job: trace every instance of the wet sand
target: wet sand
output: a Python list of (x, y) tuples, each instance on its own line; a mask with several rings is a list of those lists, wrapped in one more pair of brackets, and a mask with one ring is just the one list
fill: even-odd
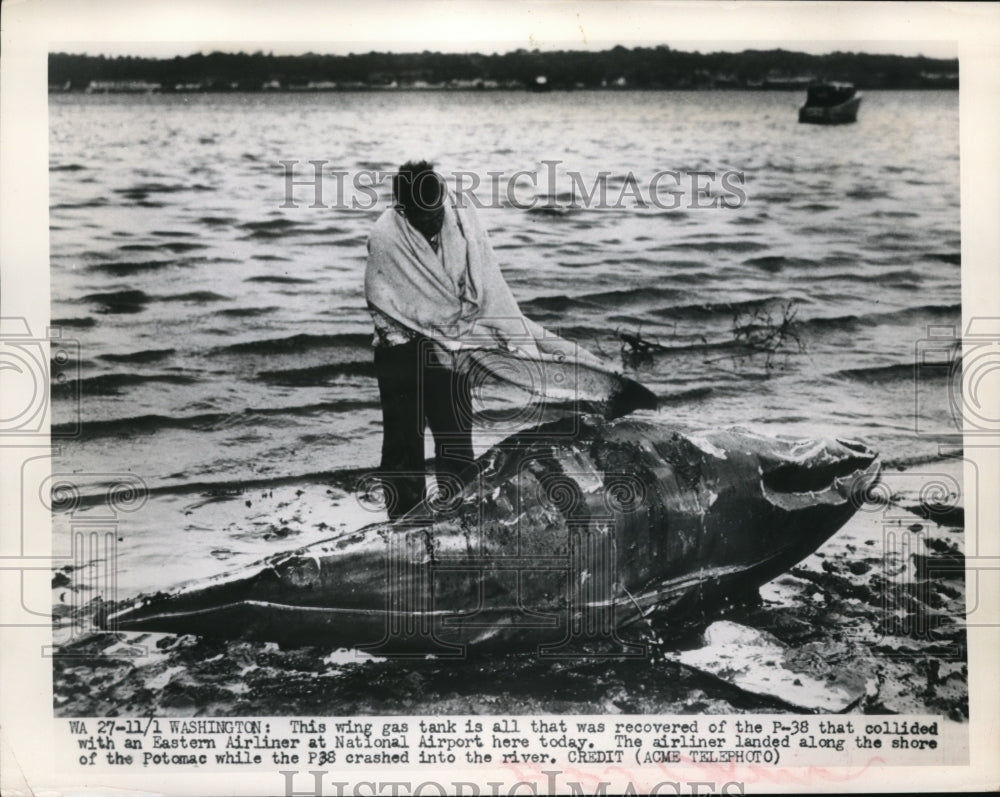
[[(962, 483), (961, 461), (952, 458), (901, 470), (888, 468), (874, 498), (814, 554), (761, 589), (759, 600), (721, 608), (694, 626), (674, 629), (655, 619), (622, 632), (623, 639), (646, 645), (645, 657), (539, 659), (535, 654), (475, 655), (461, 661), (384, 659), (322, 646), (283, 649), (272, 643), (237, 642), (141, 632), (71, 634), (73, 592), (82, 588), (67, 567), (54, 573), (54, 697), (57, 716), (185, 716), (467, 714), (702, 714), (821, 711), (828, 702), (823, 689), (849, 691), (844, 710), (853, 713), (929, 713), (960, 720), (968, 718), (964, 560), (965, 543), (964, 498), (947, 486)], [(336, 485), (303, 484), (226, 496), (153, 497), (163, 526), (184, 529), (184, 555), (190, 558), (192, 579), (240, 567), (274, 552), (293, 548), (378, 519)], [(742, 635), (727, 649), (748, 654), (736, 667), (719, 671), (690, 664), (688, 653), (704, 646), (706, 628), (722, 619)], [(232, 547), (198, 551), (198, 528), (231, 526)], [(755, 686), (784, 679), (801, 687), (798, 697)], [(752, 658), (748, 639), (783, 654)], [(131, 591), (127, 555), (120, 580), (121, 595)], [(145, 583), (132, 586), (147, 593), (177, 585)]]

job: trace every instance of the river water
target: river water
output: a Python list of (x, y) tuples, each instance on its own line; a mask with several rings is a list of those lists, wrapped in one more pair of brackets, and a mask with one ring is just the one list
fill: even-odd
[[(284, 160), (299, 161), (293, 179), (310, 179), (309, 160), (326, 160), (328, 170), (391, 169), (406, 157), (428, 154), (443, 173), (542, 170), (541, 161), (558, 161), (557, 190), (570, 190), (563, 172), (578, 171), (587, 187), (605, 170), (614, 201), (629, 171), (643, 190), (658, 170), (682, 171), (680, 209), (481, 210), (513, 291), (528, 315), (592, 350), (618, 357), (617, 332), (636, 333), (670, 348), (637, 366), (636, 376), (667, 401), (669, 418), (694, 426), (749, 425), (808, 435), (833, 432), (863, 437), (893, 462), (925, 456), (937, 449), (921, 432), (942, 427), (947, 402), (914, 402), (914, 354), (930, 325), (960, 325), (958, 101), (957, 92), (882, 92), (865, 98), (857, 125), (823, 129), (794, 122), (798, 94), (738, 92), (463, 93), (125, 96), (53, 95), (51, 105), (52, 322), (81, 343), (80, 379), (56, 387), (54, 429), (73, 421), (78, 396), (82, 436), (66, 441), (66, 461), (85, 471), (130, 470), (153, 486), (310, 474), (376, 462), (380, 420), (362, 288), (366, 236), (385, 199), (371, 210), (311, 208), (312, 188), (294, 188), (295, 208), (285, 208)], [(791, 301), (804, 351), (789, 337), (768, 370), (763, 356), (745, 361), (732, 329), (761, 309), (778, 322)], [(688, 171), (716, 172), (700, 180), (735, 205), (720, 180), (726, 170), (745, 174), (743, 207), (692, 208)], [(526, 203), (531, 190), (524, 179), (517, 194)], [(326, 205), (339, 195), (328, 178)], [(941, 379), (926, 368), (917, 380)]]

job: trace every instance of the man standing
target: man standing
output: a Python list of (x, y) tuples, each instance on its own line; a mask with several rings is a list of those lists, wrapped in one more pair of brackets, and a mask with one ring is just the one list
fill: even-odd
[(485, 365), (476, 355), (485, 351), (501, 361), (500, 369), (485, 369), (502, 377), (512, 363), (533, 363), (526, 373), (542, 374), (539, 379), (509, 378), (513, 383), (533, 393), (563, 400), (590, 399), (618, 413), (654, 403), (651, 393), (614, 372), (594, 356), (547, 331), (523, 315), (501, 273), (490, 242), (472, 207), (461, 206), (428, 161), (405, 162), (392, 182), (393, 205), (378, 218), (369, 237), (364, 294), (375, 325), (375, 367), (383, 413), (382, 469), (388, 489), (387, 501), (390, 520), (403, 516), (422, 500), (424, 483), (424, 428), (428, 424), (433, 432), (439, 491), (450, 494), (474, 473), (468, 364)]
[(424, 428), (429, 425), (434, 436), (436, 469), (441, 489), (452, 489), (469, 476), (474, 457), (471, 440), (471, 400), (466, 375), (449, 367), (448, 358), (433, 342), (444, 337), (456, 337), (464, 315), (472, 309), (469, 298), (469, 243), (455, 207), (448, 204), (445, 186), (428, 161), (406, 162), (392, 180), (393, 204), (377, 221), (369, 239), (365, 286), (366, 298), (375, 328), (374, 357), (383, 415), (382, 469), (387, 485), (387, 506), (390, 520), (404, 515), (422, 500), (424, 484)]

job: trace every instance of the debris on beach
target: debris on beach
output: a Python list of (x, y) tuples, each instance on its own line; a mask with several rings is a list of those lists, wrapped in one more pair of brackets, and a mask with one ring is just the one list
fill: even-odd
[(811, 642), (796, 648), (785, 644), (769, 633), (728, 621), (716, 621), (705, 630), (703, 647), (676, 653), (676, 660), (688, 667), (711, 675), (748, 693), (775, 699), (792, 707), (812, 712), (843, 712), (855, 705), (865, 696), (876, 692), (877, 682), (873, 665), (864, 660), (860, 651), (842, 643)]

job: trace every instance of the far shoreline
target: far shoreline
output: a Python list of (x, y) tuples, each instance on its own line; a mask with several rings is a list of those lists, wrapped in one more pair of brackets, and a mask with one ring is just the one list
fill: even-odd
[[(263, 95), (303, 95), (412, 93), (417, 94), (486, 94), (555, 95), (585, 93), (659, 93), (663, 94), (712, 92), (742, 94), (799, 94), (805, 89), (793, 88), (733, 87), (601, 87), (555, 88), (541, 92), (522, 87), (477, 88), (473, 87), (414, 87), (410, 86), (384, 87), (375, 86), (316, 89), (285, 88), (271, 89), (240, 88), (236, 89), (101, 89), (93, 90), (50, 86), (48, 90), (49, 95), (99, 96), (111, 94), (116, 95)], [(865, 93), (882, 92), (959, 92), (959, 86), (920, 86), (916, 87), (877, 87), (864, 89)]]

